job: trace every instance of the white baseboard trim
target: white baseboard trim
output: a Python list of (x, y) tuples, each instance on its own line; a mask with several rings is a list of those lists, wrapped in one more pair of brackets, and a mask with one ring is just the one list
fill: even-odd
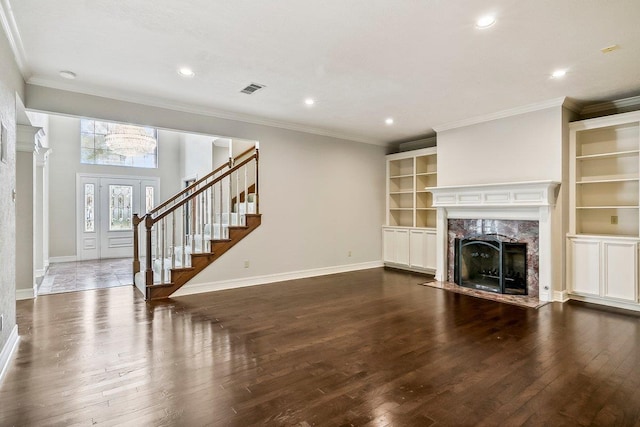
[(568, 301), (569, 300), (569, 296), (568, 291), (564, 290), (566, 291), (554, 291), (553, 293), (553, 297), (554, 295), (553, 301), (557, 302), (561, 302), (563, 303)]
[(275, 274), (228, 280), (213, 282), (193, 284), (187, 284), (174, 293), (171, 297), (176, 297), (216, 291), (230, 289), (267, 284), (277, 282), (334, 274), (367, 269), (383, 267), (384, 265), (382, 261), (369, 262), (329, 267)]
[(10, 334), (8, 339), (4, 346), (0, 352), (0, 384), (1, 384), (8, 370), (9, 364), (18, 347), (19, 338), (18, 331), (18, 326), (14, 324), (14, 327)]
[(571, 293), (570, 299), (588, 303), (598, 304), (617, 308), (635, 311), (640, 311), (640, 304), (632, 302), (619, 301), (603, 298), (591, 296), (581, 295)]
[(16, 300), (21, 300), (34, 299), (34, 296), (35, 297), (33, 288), (29, 288), (31, 289), (16, 289)]
[(73, 255), (75, 256), (64, 256), (54, 257), (50, 257), (49, 262), (53, 263), (74, 262), (77, 261), (77, 256)]

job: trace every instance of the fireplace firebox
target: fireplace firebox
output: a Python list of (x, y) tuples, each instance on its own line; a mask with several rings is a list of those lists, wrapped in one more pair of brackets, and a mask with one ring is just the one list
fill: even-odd
[(505, 236), (497, 234), (486, 234), (462, 239), (455, 239), (454, 282), (461, 286), (497, 293), (517, 295), (527, 295), (527, 244), (518, 242)]

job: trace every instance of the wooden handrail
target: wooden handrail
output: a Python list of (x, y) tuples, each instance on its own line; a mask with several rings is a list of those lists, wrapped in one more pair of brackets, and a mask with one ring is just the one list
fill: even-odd
[(158, 206), (153, 209), (146, 214), (153, 214), (157, 212), (168, 205), (172, 202), (187, 194), (203, 182), (210, 178), (212, 176), (224, 169), (228, 167), (228, 163), (219, 167), (202, 178), (198, 180), (189, 186), (182, 190), (174, 196)]
[(217, 173), (228, 167), (237, 160), (241, 158), (257, 148), (251, 147), (240, 154), (234, 157), (232, 162), (228, 162), (222, 165), (205, 176), (201, 178), (172, 197), (163, 203), (153, 209), (147, 213), (152, 215), (156, 213), (170, 204), (176, 200), (187, 195), (191, 191), (199, 186), (203, 182), (207, 180), (213, 176)]
[(162, 219), (167, 216), (173, 211), (184, 205), (197, 196), (204, 192), (210, 187), (221, 181), (228, 176), (239, 169), (247, 164), (254, 159), (257, 159), (257, 155), (255, 154), (253, 155), (227, 171), (204, 186), (192, 193), (188, 195), (188, 197), (184, 198), (179, 202), (175, 204), (169, 209), (160, 214), (154, 218), (152, 217), (152, 222), (151, 226)]

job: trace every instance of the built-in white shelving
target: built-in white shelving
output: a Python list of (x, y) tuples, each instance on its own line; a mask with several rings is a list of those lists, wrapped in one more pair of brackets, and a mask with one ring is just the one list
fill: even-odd
[(570, 124), (570, 223), (568, 239), (568, 271), (569, 293), (572, 298), (632, 309), (640, 309), (638, 283), (638, 250), (640, 242), (640, 112), (632, 112), (575, 122)]
[(421, 271), (435, 271), (435, 241), (436, 209), (432, 207), (433, 199), (432, 194), (424, 188), (437, 186), (437, 156), (436, 147), (388, 155), (387, 159), (386, 224), (383, 228), (384, 251), (383, 258), (386, 264)]

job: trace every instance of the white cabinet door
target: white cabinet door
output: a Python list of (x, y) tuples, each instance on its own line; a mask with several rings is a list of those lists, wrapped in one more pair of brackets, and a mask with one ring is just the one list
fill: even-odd
[(396, 253), (396, 257), (395, 262), (400, 265), (409, 266), (409, 230), (405, 229), (395, 229)]
[(425, 257), (427, 252), (426, 243), (425, 232), (420, 230), (410, 230), (410, 249), (409, 251), (410, 259), (409, 263), (411, 267), (425, 268)]
[(395, 234), (395, 230), (393, 229), (383, 228), (383, 262), (395, 262), (396, 257)]
[(418, 230), (410, 230), (410, 266), (423, 269), (431, 269), (435, 270), (436, 260), (436, 234), (434, 231)]
[(596, 241), (585, 241), (572, 239), (570, 242), (572, 260), (571, 271), (571, 291), (583, 294), (587, 294), (596, 296), (600, 296), (600, 242)]
[(407, 229), (383, 228), (383, 261), (386, 262), (405, 266), (409, 266), (409, 230)]
[(604, 262), (604, 273), (603, 296), (611, 298), (622, 299), (635, 302), (637, 301), (637, 244), (634, 242), (603, 242)]

